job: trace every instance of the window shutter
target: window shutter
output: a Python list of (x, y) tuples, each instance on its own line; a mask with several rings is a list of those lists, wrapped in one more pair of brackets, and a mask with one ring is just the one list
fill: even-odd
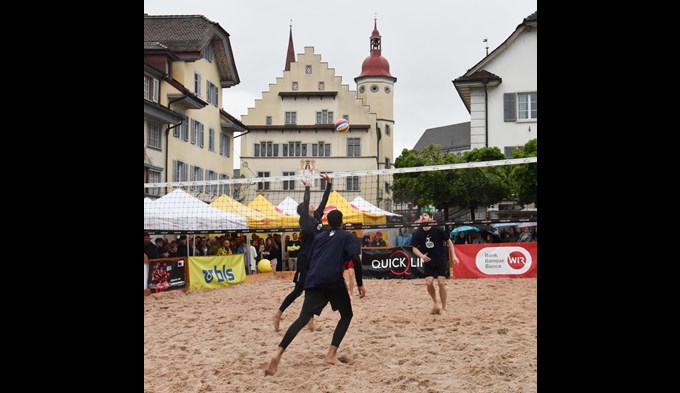
[(203, 124), (200, 124), (200, 147), (203, 148), (204, 146), (204, 128)]
[(504, 93), (504, 122), (512, 122), (516, 121), (516, 95), (513, 93)]
[(173, 168), (172, 173), (172, 181), (174, 182), (178, 181), (177, 177), (178, 173), (177, 168), (177, 160), (173, 160), (172, 167)]
[(159, 101), (159, 80), (155, 79), (153, 79), (153, 101), (158, 103)]

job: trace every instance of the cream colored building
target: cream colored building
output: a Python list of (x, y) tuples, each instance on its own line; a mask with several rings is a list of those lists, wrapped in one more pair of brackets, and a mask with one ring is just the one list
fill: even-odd
[[(393, 113), (393, 101), (395, 78), (389, 72), (389, 63), (381, 54), (381, 37), (375, 25), (370, 40), (369, 55), (362, 64), (362, 72), (355, 80), (358, 91), (351, 90), (312, 47), (305, 47), (295, 60), (291, 28), (287, 58), (282, 76), (276, 79), (241, 119), (250, 131), (241, 139), (241, 174), (246, 177), (266, 177), (300, 175), (306, 168), (315, 174), (357, 170), (361, 171), (390, 168), (393, 163), (394, 118)], [(391, 208), (389, 189), (385, 182), (374, 177), (370, 180), (347, 177), (334, 180), (334, 189), (349, 201), (359, 195), (370, 202), (384, 208)], [(289, 196), (301, 203), (304, 189), (300, 181), (261, 183), (248, 187), (243, 196), (246, 202), (253, 200), (258, 193), (262, 194), (275, 205)], [(325, 183), (318, 180), (312, 187), (312, 204), (319, 203)], [(350, 122), (350, 132), (340, 133), (335, 131), (334, 122), (342, 117)]]
[[(232, 177), (234, 164), (233, 144), (234, 134), (248, 131), (245, 126), (222, 109), (222, 90), (240, 83), (229, 40), (229, 34), (217, 24), (200, 15), (172, 15), (152, 16), (144, 14), (145, 62), (163, 73), (157, 81), (151, 80), (150, 85), (159, 84), (158, 105), (182, 115), (181, 123), (162, 126), (160, 149), (156, 138), (158, 122), (147, 118), (145, 109), (145, 147), (147, 151), (153, 150), (155, 172), (160, 172), (160, 181), (182, 181), (227, 179)], [(230, 190), (223, 186), (193, 186), (189, 190), (199, 198), (208, 201), (223, 193), (229, 194)], [(147, 75), (145, 71), (145, 94), (146, 98)], [(150, 139), (155, 146), (149, 145)]]

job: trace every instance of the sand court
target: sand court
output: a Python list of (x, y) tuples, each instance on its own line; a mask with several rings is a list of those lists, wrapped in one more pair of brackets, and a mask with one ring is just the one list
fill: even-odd
[(284, 312), (279, 333), (274, 331), (270, 318), (294, 285), (290, 279), (269, 278), (210, 291), (188, 291), (176, 290), (144, 296), (144, 392), (416, 392), (537, 392), (537, 343), (536, 278), (447, 280), (448, 310), (440, 315), (430, 315), (431, 300), (426, 291), (424, 279), (402, 280), (364, 279), (367, 296), (360, 300), (356, 294), (352, 296), (354, 317), (338, 352), (339, 364), (327, 365), (323, 360), (339, 317), (328, 305), (316, 320), (317, 332), (303, 329), (287, 349), (275, 376), (263, 377), (263, 371), (286, 330), (299, 314), (305, 295), (299, 298)]

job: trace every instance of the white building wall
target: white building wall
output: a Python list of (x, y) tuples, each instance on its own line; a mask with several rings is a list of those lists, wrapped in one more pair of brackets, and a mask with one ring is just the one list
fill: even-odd
[(489, 88), (489, 146), (497, 146), (503, 151), (505, 146), (520, 146), (532, 139), (537, 138), (538, 125), (535, 120), (519, 120), (515, 122), (504, 122), (503, 93), (518, 93), (537, 92), (537, 27), (530, 30), (526, 30), (515, 39), (507, 48), (483, 68), (502, 78), (502, 83), (493, 88)]

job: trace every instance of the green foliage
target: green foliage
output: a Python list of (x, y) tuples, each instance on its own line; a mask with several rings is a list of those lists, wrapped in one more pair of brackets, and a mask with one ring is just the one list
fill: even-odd
[[(512, 190), (516, 197), (519, 204), (524, 205), (534, 203), (538, 208), (537, 201), (537, 163), (528, 164), (513, 165), (510, 171), (510, 183), (512, 186)], [(524, 146), (513, 151), (513, 158), (537, 157), (537, 139), (531, 139)]]
[[(492, 167), (488, 168), (469, 168), (457, 170), (439, 171), (429, 171), (394, 175), (393, 197), (396, 203), (409, 202), (419, 206), (432, 204), (438, 209), (447, 209), (451, 207), (457, 207), (474, 210), (478, 206), (485, 206), (500, 202), (509, 195), (510, 189), (508, 178), (508, 169), (503, 167)], [(506, 159), (498, 148), (481, 148), (466, 152), (462, 158), (452, 153), (444, 153), (439, 149), (439, 145), (430, 145), (420, 152), (413, 150), (404, 149), (394, 164), (398, 168), (486, 161)]]

